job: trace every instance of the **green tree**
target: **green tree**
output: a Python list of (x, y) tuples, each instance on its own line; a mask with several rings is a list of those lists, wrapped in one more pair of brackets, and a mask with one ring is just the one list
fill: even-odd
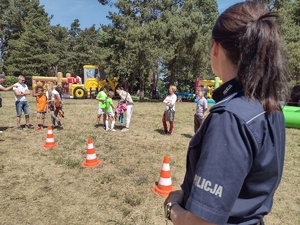
[(39, 0), (16, 0), (14, 1), (10, 1), (4, 10), (3, 21), (3, 42), (2, 55), (4, 62), (4, 71), (9, 75), (18, 75), (18, 72), (28, 76), (39, 75), (45, 75), (45, 72), (49, 69), (49, 64), (48, 60), (49, 56), (48, 50), (49, 22), (48, 16), (43, 7), (39, 6)]
[(290, 86), (294, 86), (295, 84), (299, 84), (300, 80), (300, 70), (299, 72), (300, 64), (300, 0), (265, 0), (267, 1), (259, 0), (255, 1), (265, 2), (268, 6), (271, 11), (279, 13), (280, 17), (280, 29), (283, 36), (284, 42), (284, 48), (288, 64), (289, 76)]
[(166, 84), (176, 84), (179, 86), (179, 90), (190, 91), (194, 86), (194, 81), (196, 77), (201, 76), (201, 78), (205, 78), (211, 75), (209, 61), (209, 42), (211, 34), (211, 29), (216, 19), (218, 14), (216, 1), (212, 0), (204, 0), (200, 1), (194, 0), (187, 0), (185, 1), (181, 1), (177, 4), (172, 1), (162, 1), (162, 12), (157, 28), (159, 32), (160, 54), (161, 64), (164, 65), (169, 82)]
[(5, 21), (5, 17), (4, 16), (7, 10), (7, 6), (9, 5), (9, 1), (7, 0), (3, 0), (1, 1), (0, 2), (0, 58), (1, 62), (0, 63), (0, 72), (4, 71), (3, 70), (3, 65), (2, 54), (4, 46), (5, 39), (4, 38)]
[(143, 93), (153, 71), (160, 71), (166, 74), (168, 83), (172, 84), (180, 82), (193, 87), (194, 78), (200, 75), (207, 75), (209, 66), (208, 59), (210, 30), (217, 16), (217, 8), (216, 1), (212, 0), (197, 1), (193, 0), (179, 1), (173, 1), (169, 0), (161, 1), (129, 1), (121, 0), (116, 3), (119, 13), (109, 13), (112, 20), (112, 26), (103, 26), (104, 31), (111, 35), (114, 45), (114, 53), (110, 55), (110, 61), (114, 68), (118, 68), (120, 74), (125, 75), (133, 84), (138, 83), (140, 91), (142, 92), (141, 98), (143, 98)]
[(80, 63), (79, 57), (77, 51), (76, 52), (77, 46), (81, 43), (78, 43), (78, 37), (81, 31), (82, 31), (80, 27), (80, 23), (78, 19), (75, 19), (71, 25), (70, 24), (70, 29), (68, 29), (67, 42), (67, 50), (66, 48), (67, 53), (67, 57), (66, 67), (68, 71), (69, 72), (73, 75), (77, 75), (81, 74), (81, 65), (77, 65)]
[(288, 64), (290, 85), (293, 86), (300, 83), (300, 13), (299, 15), (300, 9), (300, 0), (274, 0), (269, 2), (271, 10), (279, 13), (282, 19), (280, 26), (281, 31), (283, 35), (285, 46), (284, 44)]
[(143, 99), (145, 94), (145, 86), (149, 85), (148, 82), (151, 72), (155, 66), (156, 56), (154, 53), (155, 43), (153, 39), (149, 24), (157, 18), (153, 12), (153, 8), (157, 2), (152, 0), (146, 1), (130, 1), (120, 0), (114, 5), (119, 9), (119, 13), (110, 13), (110, 17), (112, 21), (113, 26), (102, 26), (103, 30), (111, 35), (112, 50), (111, 52), (107, 51), (106, 54), (110, 64), (109, 73), (113, 73), (117, 74), (125, 80), (130, 82), (131, 86), (135, 87), (140, 90), (140, 98)]
[(71, 72), (74, 75), (82, 77), (83, 73), (83, 65), (91, 64), (96, 65), (100, 65), (101, 57), (101, 34), (100, 29), (96, 29), (94, 24), (91, 28), (85, 28), (84, 30), (80, 29), (80, 24), (78, 18), (71, 24), (71, 28), (68, 31), (67, 41), (66, 58), (67, 59), (65, 63), (67, 71)]
[(68, 33), (67, 28), (58, 25), (56, 26), (51, 26), (50, 31), (48, 46), (48, 51), (50, 54), (50, 58), (48, 58), (49, 64), (50, 64), (49, 69), (49, 74), (53, 75), (57, 75), (58, 72), (66, 72), (67, 70), (68, 59), (67, 46), (68, 48), (67, 41)]

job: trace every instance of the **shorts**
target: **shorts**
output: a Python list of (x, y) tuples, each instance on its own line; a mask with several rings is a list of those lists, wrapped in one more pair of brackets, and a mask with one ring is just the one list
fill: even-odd
[(99, 106), (98, 111), (98, 115), (106, 114), (106, 109), (104, 108), (100, 108)]
[(110, 117), (114, 117), (115, 116), (114, 112), (107, 112), (106, 115), (108, 115)]
[(28, 102), (26, 101), (16, 101), (15, 104), (16, 108), (16, 112), (18, 117), (22, 115), (22, 111), (24, 111), (24, 115), (27, 116), (25, 115), (29, 115), (29, 111)]

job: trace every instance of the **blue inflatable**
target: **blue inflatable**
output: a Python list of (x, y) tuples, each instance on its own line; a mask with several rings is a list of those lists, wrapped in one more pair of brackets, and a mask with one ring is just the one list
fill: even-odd
[(215, 104), (216, 102), (212, 99), (208, 99), (207, 102), (208, 100), (208, 104)]
[[(208, 104), (215, 104), (215, 101), (213, 99), (209, 99), (207, 100)], [(198, 101), (197, 97), (196, 99), (195, 97), (194, 102), (197, 103)]]

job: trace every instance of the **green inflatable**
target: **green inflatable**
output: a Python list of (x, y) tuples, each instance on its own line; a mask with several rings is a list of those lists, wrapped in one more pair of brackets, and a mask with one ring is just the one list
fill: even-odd
[(287, 128), (296, 128), (300, 129), (300, 107), (292, 106), (283, 106), (283, 112), (285, 119), (285, 124)]

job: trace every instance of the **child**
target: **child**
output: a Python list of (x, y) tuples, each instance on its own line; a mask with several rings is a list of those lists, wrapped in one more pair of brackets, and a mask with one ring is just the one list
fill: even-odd
[(56, 100), (58, 101), (55, 101), (55, 108), (57, 112), (57, 116), (60, 121), (62, 120), (63, 117), (64, 119), (64, 111), (62, 109), (62, 102), (60, 100)]
[(113, 131), (117, 131), (114, 129), (115, 121), (115, 117), (114, 113), (115, 107), (113, 104), (113, 102), (112, 98), (114, 97), (114, 93), (113, 91), (109, 91), (108, 96), (106, 103), (106, 122), (105, 120), (106, 131), (108, 131), (109, 130), (109, 126), (108, 124), (110, 119), (111, 121), (111, 128), (110, 130)]
[(35, 95), (34, 93), (33, 95), (32, 93), (33, 97), (36, 97), (37, 107), (37, 113), (36, 118), (37, 116), (37, 122), (38, 126), (34, 129), (36, 130), (40, 130), (44, 129), (44, 124), (46, 111), (47, 103), (47, 98), (44, 94), (44, 90), (43, 87), (39, 86), (37, 86)]
[[(165, 98), (163, 102), (166, 104), (165, 110), (163, 114), (162, 121), (164, 129), (164, 134), (171, 135), (173, 131), (174, 125), (175, 108), (176, 100), (177, 102), (177, 97), (175, 93), (177, 89), (175, 85), (170, 85), (169, 88), (169, 95)], [(168, 132), (168, 129), (166, 121), (169, 121), (170, 126)]]
[(116, 119), (118, 114), (119, 116), (119, 122), (122, 124), (124, 124), (124, 114), (127, 108), (126, 103), (125, 103), (121, 101), (119, 101), (119, 103), (117, 107), (116, 108), (115, 113), (115, 117)]
[[(46, 93), (48, 105), (48, 112), (50, 113), (51, 117), (52, 125), (53, 129), (56, 128), (59, 130), (62, 130), (63, 128), (61, 121), (62, 117), (64, 117), (64, 114), (62, 110), (62, 104), (61, 99), (59, 94), (54, 88), (53, 84), (50, 82), (48, 83), (47, 84), (47, 89), (48, 91)], [(58, 127), (56, 127), (56, 126), (56, 121), (58, 125)]]
[(205, 90), (204, 88), (201, 88), (198, 92), (196, 97), (198, 98), (198, 102), (196, 104), (196, 112), (194, 116), (194, 132), (196, 133), (198, 129), (199, 129), (204, 119), (204, 115), (207, 109), (207, 101), (205, 97), (204, 98)]
[(101, 87), (100, 92), (97, 94), (96, 99), (97, 100), (99, 101), (99, 105), (98, 112), (97, 116), (96, 123), (94, 126), (94, 128), (97, 128), (99, 125), (100, 119), (103, 114), (103, 116), (104, 129), (106, 128), (105, 125), (105, 121), (106, 121), (105, 117), (106, 111), (105, 112), (106, 107), (106, 103), (107, 95), (106, 93), (108, 90), (106, 86), (102, 86), (104, 87)]

